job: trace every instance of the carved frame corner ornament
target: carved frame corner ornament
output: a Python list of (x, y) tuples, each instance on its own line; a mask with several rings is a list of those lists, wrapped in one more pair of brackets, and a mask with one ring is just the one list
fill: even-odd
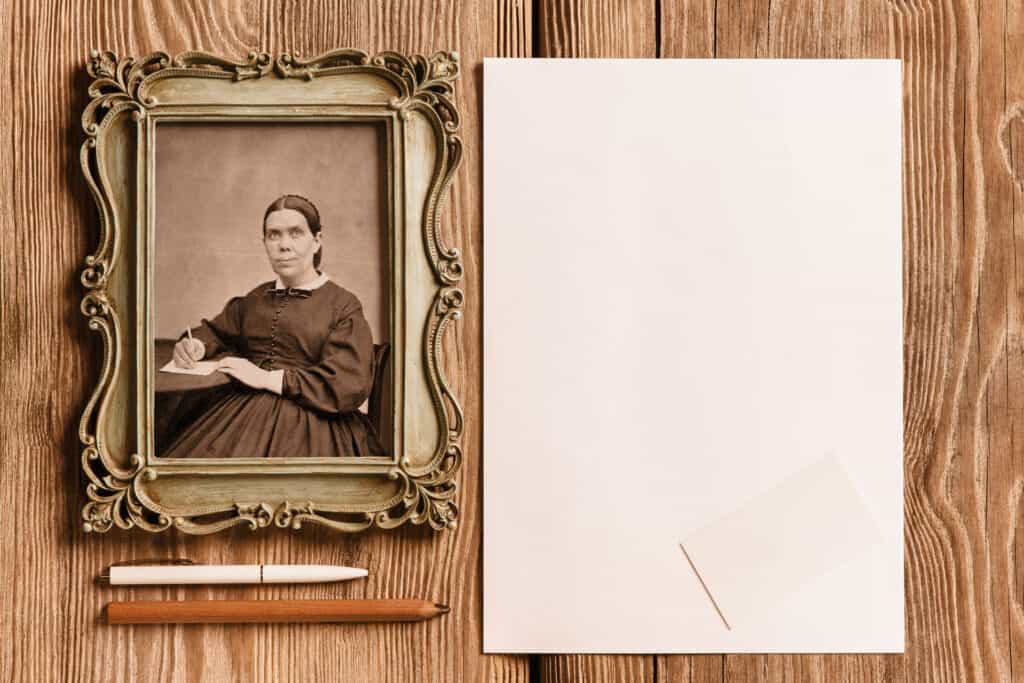
[[(462, 462), (463, 411), (442, 370), (442, 341), (447, 328), (461, 317), (465, 299), (461, 253), (441, 240), (440, 211), (463, 155), (454, 87), (460, 66), (457, 52), (407, 56), (389, 51), (372, 55), (357, 49), (337, 49), (306, 60), (297, 53), (250, 52), (241, 62), (193, 50), (172, 56), (161, 51), (139, 59), (93, 50), (86, 67), (91, 81), (81, 122), (85, 135), (79, 161), (99, 214), (99, 245), (86, 259), (80, 278), (86, 292), (80, 304), (89, 328), (101, 334), (103, 353), (100, 374), (78, 424), (87, 500), (81, 512), (85, 532), (138, 528), (152, 532), (176, 529), (189, 534), (209, 534), (233, 527), (300, 529), (307, 522), (346, 532), (424, 523), (436, 530), (457, 528), (456, 477)], [(147, 289), (149, 264), (143, 251), (124, 247), (150, 238), (151, 222), (137, 206), (148, 204), (153, 190), (138, 169), (152, 163), (146, 136), (153, 119), (182, 120), (270, 120), (288, 115), (291, 121), (312, 95), (320, 120), (337, 105), (336, 121), (355, 120), (354, 107), (388, 121), (394, 139), (387, 165), (393, 188), (406, 188), (405, 167), (425, 167), (422, 194), (392, 199), (390, 230), (429, 261), (430, 283), (400, 279), (392, 283), (392, 307), (402, 306), (407, 292), (431, 289), (433, 303), (404, 323), (419, 336), (419, 352), (405, 353), (406, 382), (420, 382), (419, 410), (408, 412), (429, 416), (437, 437), (417, 454), (397, 449), (391, 462), (304, 465), (297, 457), (240, 466), (229, 461), (163, 461), (150, 452), (151, 406), (144, 398), (151, 376), (139, 361), (151, 339), (148, 332), (132, 337), (133, 321), (148, 320)], [(248, 488), (232, 489), (232, 474), (251, 482), (274, 481), (285, 495), (252, 500)], [(178, 488), (215, 481), (209, 501), (194, 493), (179, 500), (160, 484), (170, 481), (184, 482)], [(325, 479), (316, 496), (288, 482), (309, 474)], [(430, 135), (407, 135), (405, 126), (415, 119)], [(344, 98), (321, 86), (345, 80)], [(334, 483), (348, 480), (347, 494), (331, 498)], [(402, 404), (396, 404), (396, 431), (401, 425)], [(124, 194), (125, 177), (135, 189)], [(136, 291), (135, 302), (123, 293)], [(293, 81), (306, 83), (297, 92)]]

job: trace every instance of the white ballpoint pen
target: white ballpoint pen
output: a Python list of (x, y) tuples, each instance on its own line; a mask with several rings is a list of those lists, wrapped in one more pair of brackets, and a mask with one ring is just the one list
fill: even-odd
[(282, 565), (266, 564), (244, 565), (223, 565), (195, 564), (191, 560), (178, 559), (174, 560), (151, 560), (113, 564), (101, 573), (100, 581), (112, 585), (226, 584), (319, 583), (344, 581), (368, 576), (367, 570), (333, 565)]

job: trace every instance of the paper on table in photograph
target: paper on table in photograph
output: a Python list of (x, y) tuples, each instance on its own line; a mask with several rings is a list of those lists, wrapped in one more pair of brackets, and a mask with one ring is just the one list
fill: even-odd
[(484, 66), (484, 649), (488, 652), (902, 652), (904, 645), (902, 444), (901, 74), (899, 61), (491, 60)]

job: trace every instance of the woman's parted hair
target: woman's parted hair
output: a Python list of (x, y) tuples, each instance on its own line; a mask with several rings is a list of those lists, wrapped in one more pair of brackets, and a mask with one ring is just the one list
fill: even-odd
[[(293, 194), (284, 194), (273, 201), (266, 210), (263, 219), (263, 230), (265, 235), (265, 225), (267, 217), (273, 212), (284, 209), (289, 209), (297, 211), (304, 216), (311, 233), (315, 236), (319, 234), (322, 229), (318, 210), (312, 202), (304, 197)], [(321, 262), (323, 249), (322, 244), (314, 256), (313, 266), (318, 269)]]

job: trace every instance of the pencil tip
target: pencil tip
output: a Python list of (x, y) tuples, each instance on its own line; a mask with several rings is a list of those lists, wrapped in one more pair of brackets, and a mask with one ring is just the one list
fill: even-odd
[(435, 607), (439, 610), (440, 614), (446, 614), (450, 612), (450, 608), (447, 604), (435, 603)]

